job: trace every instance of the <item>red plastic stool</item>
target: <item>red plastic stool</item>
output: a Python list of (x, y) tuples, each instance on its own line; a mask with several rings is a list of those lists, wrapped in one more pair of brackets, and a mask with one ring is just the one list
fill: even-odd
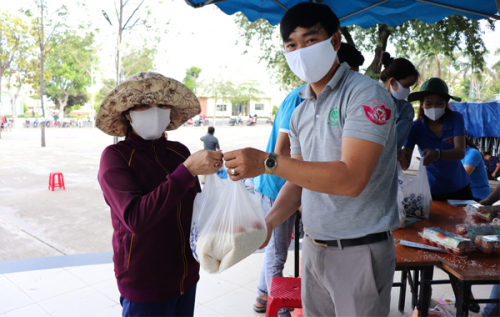
[[(64, 180), (63, 175), (61, 172), (54, 172), (49, 174), (49, 184), (48, 189), (54, 191), (54, 188), (62, 188), (65, 190)], [(57, 178), (58, 182), (56, 184), (55, 180), (55, 176), (57, 176)]]
[(279, 277), (274, 277), (271, 281), (270, 290), (267, 304), (266, 317), (272, 317), (277, 316), (279, 310), (284, 307), (291, 308), (302, 308), (301, 299), (301, 278)]
[(292, 317), (303, 317), (304, 315), (303, 316), (303, 312), (302, 308), (296, 308), (295, 307), (294, 312)]

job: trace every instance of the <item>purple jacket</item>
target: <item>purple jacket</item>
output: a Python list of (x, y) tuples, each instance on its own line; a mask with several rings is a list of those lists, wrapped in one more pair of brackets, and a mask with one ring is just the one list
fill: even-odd
[(199, 279), (199, 265), (193, 257), (190, 248), (189, 239), (194, 197), (201, 189), (197, 178), (192, 176), (182, 163), (190, 154), (189, 150), (183, 145), (177, 142), (171, 142), (162, 137), (158, 140), (148, 141), (133, 133), (129, 133), (127, 139), (115, 145), (108, 146), (102, 153), (98, 178), (106, 203), (110, 206), (113, 229), (114, 268), (120, 294), (130, 301), (141, 303), (152, 303), (168, 301), (183, 294), (195, 285)]

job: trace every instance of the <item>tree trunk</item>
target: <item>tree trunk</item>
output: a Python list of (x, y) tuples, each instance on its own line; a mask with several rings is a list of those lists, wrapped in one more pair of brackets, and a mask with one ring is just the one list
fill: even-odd
[(45, 48), (44, 37), (44, 29), (43, 14), (44, 2), (45, 1), (41, 0), (41, 35), (39, 41), (40, 39), (40, 53), (41, 51), (40, 60), (41, 73), (40, 76), (40, 93), (42, 113), (41, 128), (41, 146), (44, 147), (46, 146), (45, 141), (45, 111), (43, 102), (44, 84), (43, 72)]
[(344, 38), (346, 42), (354, 46), (356, 46), (352, 37), (347, 27), (340, 27), (340, 31)]
[[(0, 72), (0, 118), (2, 115), (2, 111), (1, 113), (2, 108), (1, 95), (1, 90), (2, 84), (1, 81), (2, 83), (3, 68)], [(0, 140), (1, 138), (1, 128), (0, 130)]]
[(382, 54), (386, 51), (388, 40), (392, 32), (388, 26), (384, 24), (378, 24), (378, 35), (379, 41), (375, 50), (375, 55), (373, 60), (366, 72), (365, 75), (374, 79), (378, 80), (381, 72), (381, 67), (380, 63)]
[(64, 92), (65, 97), (64, 98), (64, 99), (60, 97), (60, 94), (57, 98), (59, 105), (59, 111), (58, 116), (59, 114), (59, 120), (63, 120), (64, 118), (64, 109), (66, 106), (69, 98), (69, 94), (68, 94)]
[(12, 127), (16, 127), (17, 115), (16, 101), (17, 101), (20, 92), (20, 88), (21, 87), (17, 88), (13, 94), (10, 94), (10, 98), (12, 109), (12, 118), (13, 122), (12, 123)]

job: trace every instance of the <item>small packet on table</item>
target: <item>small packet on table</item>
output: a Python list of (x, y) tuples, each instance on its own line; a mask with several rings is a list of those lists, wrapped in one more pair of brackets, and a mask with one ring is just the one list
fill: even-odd
[(424, 242), (436, 247), (444, 249), (449, 253), (459, 256), (470, 253), (474, 250), (474, 247), (471, 240), (435, 227), (426, 228), (421, 232), (419, 234), (422, 238)]

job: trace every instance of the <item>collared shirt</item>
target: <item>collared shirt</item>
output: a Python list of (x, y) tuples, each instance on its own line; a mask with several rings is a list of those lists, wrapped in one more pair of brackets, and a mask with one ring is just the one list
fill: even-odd
[(211, 134), (206, 134), (206, 135), (200, 138), (200, 140), (204, 142), (204, 149), (206, 150), (215, 151), (220, 148), (218, 141), (218, 139)]
[(489, 161), (485, 159), (484, 160), (484, 164), (488, 170), (492, 171), (492, 172), (496, 170), (496, 166), (499, 162), (500, 164), (500, 160), (499, 158), (495, 156), (491, 156), (491, 158)]
[(462, 165), (470, 165), (476, 167), (470, 175), (470, 183), (472, 191), (474, 198), (479, 199), (485, 199), (491, 192), (487, 174), (486, 170), (483, 164), (483, 159), (481, 155), (477, 149), (471, 147), (467, 147), (465, 156), (462, 160)]
[(302, 192), (303, 219), (306, 233), (313, 239), (327, 240), (357, 238), (373, 233), (393, 230), (399, 226), (397, 203), (396, 139), (395, 120), (395, 106), (391, 96), (379, 83), (359, 73), (350, 71), (347, 63), (342, 63), (331, 80), (322, 92), (315, 98), (310, 85), (305, 86), (298, 94), (306, 100), (293, 112), (290, 128), (291, 155), (302, 155), (304, 161), (340, 161), (343, 137), (351, 137), (381, 144), (384, 148), (368, 183), (359, 196), (355, 198), (344, 196), (326, 194), (313, 191), (304, 188)]
[[(464, 121), (463, 117), (460, 113), (453, 111), (450, 116), (445, 114), (443, 129), (440, 136), (437, 138), (427, 125), (424, 119), (415, 120), (412, 125), (411, 131), (405, 144), (405, 148), (414, 149), (416, 144), (420, 153), (427, 148), (432, 149), (448, 150), (454, 148), (454, 137), (465, 135)], [(467, 186), (470, 181), (469, 177), (460, 160), (450, 161), (440, 160), (426, 166), (431, 192), (434, 195), (443, 195), (455, 192)]]
[(398, 149), (402, 148), (405, 143), (410, 132), (413, 120), (414, 120), (415, 112), (411, 104), (404, 100), (398, 100), (393, 97), (397, 110), (396, 122), (397, 138), (397, 147)]
[[(295, 109), (304, 100), (298, 96), (298, 92), (306, 85), (304, 85), (295, 89), (289, 93), (280, 106), (277, 111), (267, 146), (266, 151), (268, 153), (274, 152), (276, 143), (278, 138), (279, 132), (285, 133), (289, 133), (290, 120)], [(285, 184), (285, 180), (274, 175), (270, 175), (262, 174), (254, 179), (255, 188), (258, 192), (263, 194), (272, 199), (276, 199), (281, 187)]]

